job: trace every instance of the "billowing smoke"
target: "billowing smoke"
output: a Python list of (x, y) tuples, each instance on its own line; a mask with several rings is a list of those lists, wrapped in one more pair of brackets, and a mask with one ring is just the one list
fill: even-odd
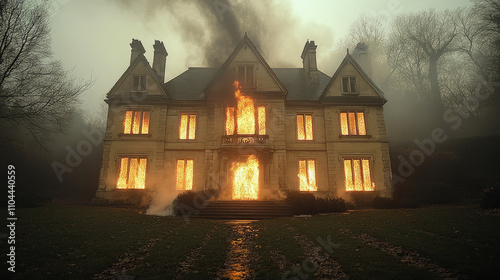
[(295, 19), (287, 2), (277, 1), (203, 0), (188, 1), (176, 0), (167, 1), (157, 0), (143, 1), (121, 0), (115, 0), (116, 4), (137, 16), (148, 29), (155, 30), (166, 26), (177, 33), (181, 34), (182, 42), (186, 50), (190, 54), (186, 66), (193, 66), (198, 63), (204, 66), (219, 67), (227, 58), (246, 32), (256, 46), (261, 52), (271, 67), (300, 67), (301, 62), (300, 57), (303, 45), (307, 39), (324, 38), (317, 43), (321, 46), (318, 50), (319, 60), (322, 53), (327, 53), (333, 44), (333, 30), (328, 26), (301, 22)]

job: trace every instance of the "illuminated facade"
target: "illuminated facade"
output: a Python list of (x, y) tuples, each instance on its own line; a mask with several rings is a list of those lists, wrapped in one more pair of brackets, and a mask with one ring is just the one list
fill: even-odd
[(287, 190), (310, 191), (321, 197), (345, 197), (358, 192), (367, 192), (386, 197), (392, 196), (389, 153), (384, 121), (383, 106), (386, 101), (381, 91), (363, 70), (356, 59), (349, 52), (331, 78), (317, 69), (315, 41), (305, 43), (302, 55), (303, 68), (271, 68), (246, 35), (220, 68), (191, 68), (164, 84), (164, 77), (167, 53), (162, 42), (155, 41), (153, 66), (144, 57), (145, 50), (140, 41), (133, 39), (130, 66), (106, 96), (109, 107), (102, 166), (97, 197), (111, 200), (126, 199), (132, 194), (141, 196), (144, 202), (160, 193), (212, 189), (219, 190), (219, 199), (274, 199)]

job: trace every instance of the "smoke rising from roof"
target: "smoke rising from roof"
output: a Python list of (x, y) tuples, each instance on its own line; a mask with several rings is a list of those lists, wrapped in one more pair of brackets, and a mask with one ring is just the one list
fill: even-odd
[(130, 12), (134, 13), (142, 19), (142, 24), (152, 29), (156, 28), (159, 22), (169, 22), (181, 35), (184, 44), (190, 44), (189, 49), (197, 49), (188, 58), (191, 62), (196, 61), (204, 66), (217, 67), (221, 65), (242, 38), (246, 32), (256, 46), (262, 53), (267, 61), (274, 67), (290, 67), (294, 65), (300, 67), (300, 54), (303, 43), (308, 39), (314, 39), (315, 37), (328, 38), (328, 41), (322, 41), (318, 42), (325, 52), (333, 42), (333, 32), (330, 27), (309, 23), (301, 23), (294, 18), (288, 5), (281, 1), (266, 1), (265, 5), (259, 1), (219, 0), (207, 1), (203, 0), (189, 1), (174, 0), (170, 1), (153, 0), (144, 2), (129, 0), (114, 0), (115, 3)]

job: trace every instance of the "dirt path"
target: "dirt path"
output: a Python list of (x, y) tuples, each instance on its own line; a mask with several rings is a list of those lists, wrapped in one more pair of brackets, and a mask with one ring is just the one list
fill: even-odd
[(243, 221), (239, 222), (232, 222), (231, 231), (229, 234), (228, 239), (230, 246), (224, 266), (217, 273), (217, 279), (229, 279), (233, 280), (246, 279), (253, 279), (256, 273), (255, 269), (258, 262), (259, 258), (254, 249), (255, 247), (255, 237), (258, 232), (259, 231), (252, 226), (251, 222)]
[(106, 269), (99, 274), (94, 275), (93, 279), (104, 280), (125, 280), (134, 279), (134, 277), (126, 274), (126, 272), (134, 269), (138, 265), (149, 255), (151, 248), (153, 248), (160, 239), (154, 238), (149, 240), (147, 244), (137, 249), (128, 251), (120, 256), (116, 262)]
[(212, 238), (214, 232), (215, 232), (219, 225), (216, 225), (207, 233), (204, 239), (200, 245), (189, 252), (184, 262), (179, 263), (179, 267), (177, 271), (177, 277), (174, 279), (180, 279), (184, 277), (186, 275), (190, 273), (194, 273), (193, 269), (192, 268), (197, 260), (202, 257), (201, 250)]
[(373, 237), (367, 234), (355, 235), (348, 229), (342, 229), (339, 231), (343, 234), (351, 236), (353, 238), (358, 239), (362, 242), (373, 248), (377, 249), (389, 254), (404, 263), (408, 263), (408, 264), (423, 268), (438, 275), (440, 278), (447, 279), (468, 279), (465, 275), (460, 275), (456, 272), (448, 270), (440, 266), (436, 263), (430, 259), (425, 257), (421, 256), (417, 252), (409, 250), (405, 250), (400, 246), (396, 246), (389, 243), (380, 241)]
[[(296, 243), (303, 249), (306, 259), (304, 263), (303, 261), (301, 275), (298, 276), (304, 279), (308, 279), (308, 274), (312, 274), (318, 279), (349, 279), (349, 276), (343, 271), (340, 263), (332, 258), (330, 256), (324, 249), (304, 235), (299, 233), (293, 226), (287, 226)], [(302, 276), (306, 276), (307, 278), (303, 278)]]

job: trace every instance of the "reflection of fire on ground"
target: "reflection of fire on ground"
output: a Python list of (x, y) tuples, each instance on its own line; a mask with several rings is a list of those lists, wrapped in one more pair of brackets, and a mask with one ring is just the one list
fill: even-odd
[(257, 262), (258, 257), (254, 251), (255, 245), (254, 238), (258, 231), (252, 227), (248, 220), (243, 223), (236, 222), (232, 227), (230, 238), (231, 241), (229, 251), (227, 255), (224, 267), (218, 273), (218, 279), (229, 279), (233, 280), (246, 279), (252, 279), (256, 274), (253, 265)]

